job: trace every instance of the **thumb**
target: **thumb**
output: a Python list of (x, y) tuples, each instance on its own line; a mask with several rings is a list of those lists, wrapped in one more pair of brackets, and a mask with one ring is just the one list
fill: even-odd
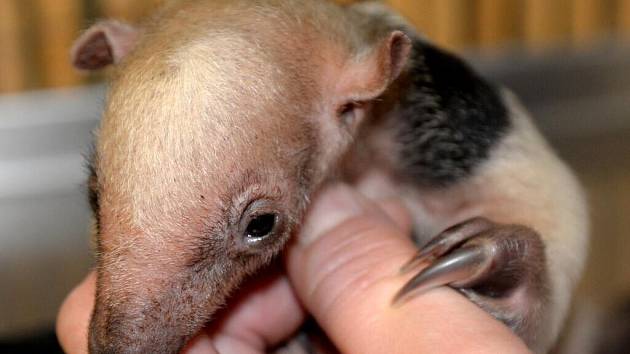
[(397, 282), (399, 267), (417, 251), (408, 235), (410, 226), (405, 209), (392, 200), (383, 203), (383, 207), (365, 197), (348, 186), (339, 184), (324, 189), (315, 200), (308, 214), (301, 233), (290, 248), (288, 255), (288, 271), (294, 286), (304, 295), (303, 299), (313, 303), (308, 304), (318, 309), (324, 314), (335, 313), (332, 308), (343, 304), (337, 302), (354, 301), (363, 297), (367, 288), (383, 282)]
[(416, 297), (400, 306), (392, 306), (392, 298), (410, 277), (400, 275), (399, 268), (418, 251), (409, 238), (408, 222), (404, 209), (392, 202), (380, 203), (369, 200), (348, 186), (336, 185), (324, 189), (313, 202), (301, 233), (288, 250), (286, 258), (288, 275), (300, 300), (342, 353), (426, 353), (439, 352), (448, 353), (487, 352), (526, 352), (522, 342), (505, 327), (455, 291), (446, 287), (437, 288)]

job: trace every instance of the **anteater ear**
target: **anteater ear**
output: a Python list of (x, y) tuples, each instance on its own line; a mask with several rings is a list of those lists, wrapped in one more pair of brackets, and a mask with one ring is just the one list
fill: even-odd
[(139, 34), (139, 30), (132, 26), (124, 23), (113, 20), (106, 20), (97, 23), (84, 32), (75, 42), (71, 50), (71, 56), (72, 64), (77, 68), (83, 70), (96, 70), (101, 69), (109, 65), (118, 63), (135, 47)]
[(337, 96), (350, 101), (368, 101), (381, 95), (400, 74), (408, 61), (412, 46), (411, 41), (407, 35), (400, 31), (392, 31), (389, 35), (377, 42), (375, 46), (366, 53), (361, 55), (346, 67), (347, 69), (342, 73), (337, 86)]

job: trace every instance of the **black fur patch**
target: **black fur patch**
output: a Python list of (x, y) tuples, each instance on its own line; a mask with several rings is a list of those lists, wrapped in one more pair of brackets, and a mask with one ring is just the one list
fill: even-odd
[(415, 40), (407, 81), (402, 89), (402, 96), (399, 107), (401, 123), (398, 138), (402, 145), (400, 155), (404, 173), (408, 174), (419, 183), (431, 186), (447, 186), (472, 174), (477, 166), (487, 158), (491, 149), (511, 126), (507, 111), (496, 88), (492, 86), (481, 78), (463, 61), (420, 40)]
[(99, 198), (98, 181), (96, 171), (94, 164), (94, 157), (88, 163), (88, 169), (89, 175), (87, 183), (88, 199), (91, 208), (96, 222), (97, 232), (100, 228), (100, 207)]

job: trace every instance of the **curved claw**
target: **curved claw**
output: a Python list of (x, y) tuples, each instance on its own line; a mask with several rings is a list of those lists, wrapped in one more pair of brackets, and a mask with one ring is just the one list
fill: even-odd
[(422, 248), (414, 257), (401, 267), (400, 273), (405, 274), (414, 269), (421, 264), (431, 262), (450, 251), (451, 249), (464, 242), (491, 228), (493, 223), (484, 218), (478, 217), (451, 227), (444, 231), (438, 236), (433, 238), (426, 244)]
[(481, 246), (475, 246), (459, 249), (444, 257), (439, 259), (434, 263), (421, 271), (404, 285), (395, 296), (393, 300), (393, 304), (398, 304), (408, 298), (411, 293), (417, 294), (439, 286), (448, 285), (464, 284), (471, 280), (478, 278), (480, 274), (484, 273), (488, 268), (491, 262), (491, 257), (487, 252), (485, 248)]
[(443, 253), (447, 248), (448, 250), (449, 245), (445, 238), (433, 238), (411, 259), (401, 267), (400, 272), (401, 274), (405, 274), (415, 268), (419, 265), (423, 263), (431, 261), (432, 259), (436, 257), (436, 254)]

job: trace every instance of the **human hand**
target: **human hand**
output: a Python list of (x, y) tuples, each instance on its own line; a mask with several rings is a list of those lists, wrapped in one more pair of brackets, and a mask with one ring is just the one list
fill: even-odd
[[(327, 187), (314, 201), (300, 236), (288, 248), (285, 259), (286, 275), (276, 266), (246, 286), (210, 327), (203, 330), (184, 350), (185, 354), (210, 353), (260, 353), (290, 337), (299, 327), (308, 312), (313, 315), (333, 342), (342, 353), (495, 353), (528, 353), (526, 346), (507, 328), (450, 288), (437, 288), (411, 299), (400, 306), (392, 306), (391, 299), (408, 278), (399, 275), (399, 269), (417, 250), (410, 240), (410, 222), (405, 209), (395, 201), (371, 201), (345, 185)], [(95, 277), (93, 273), (69, 295), (60, 312), (57, 327), (59, 339), (68, 354), (86, 353), (89, 316), (93, 305)]]

